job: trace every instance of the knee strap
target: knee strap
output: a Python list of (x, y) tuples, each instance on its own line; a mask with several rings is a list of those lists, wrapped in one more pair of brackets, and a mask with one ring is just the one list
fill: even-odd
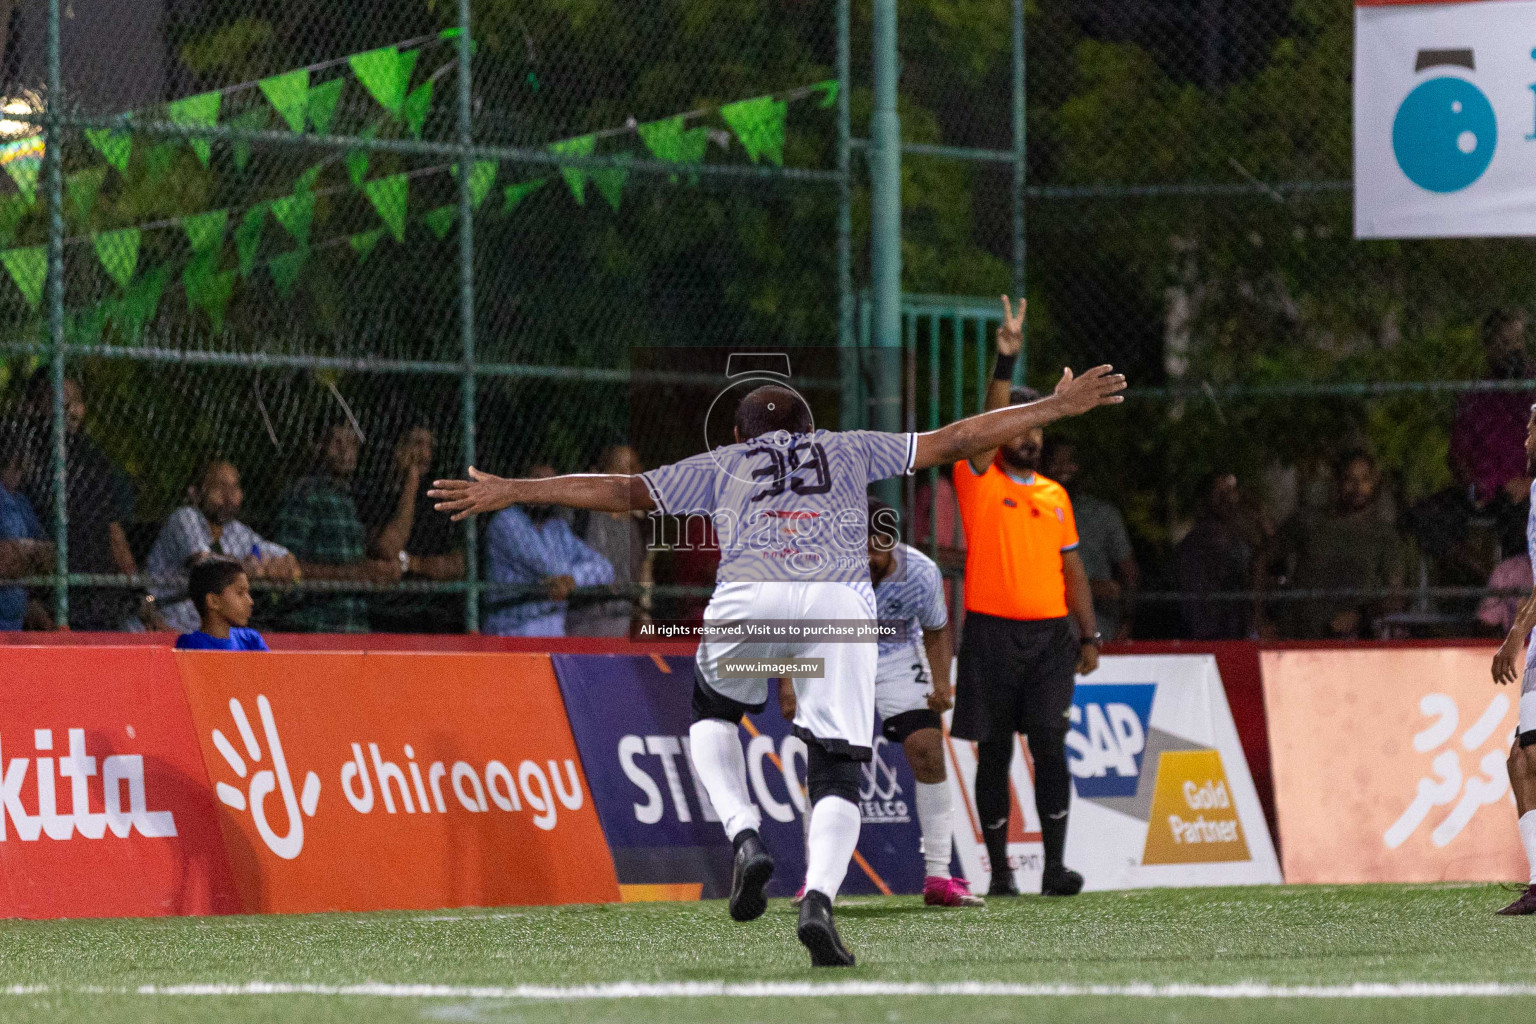
[(863, 775), (861, 762), (846, 754), (830, 752), (818, 744), (811, 744), (808, 748), (807, 779), (812, 806), (825, 796), (836, 796), (856, 805), (860, 803), (860, 793)]

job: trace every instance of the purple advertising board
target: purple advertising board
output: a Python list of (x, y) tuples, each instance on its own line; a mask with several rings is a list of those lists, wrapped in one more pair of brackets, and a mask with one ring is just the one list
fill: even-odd
[[(621, 885), (702, 884), (702, 898), (719, 898), (729, 894), (732, 850), (687, 756), (694, 668), (692, 658), (645, 655), (554, 654), (552, 658), (584, 768)], [(921, 893), (924, 873), (913, 794), (915, 782), (902, 752), (876, 733), (874, 760), (866, 766), (860, 795), (863, 823), (857, 854), (842, 891), (852, 894)], [(763, 816), (762, 836), (777, 865), (768, 895), (792, 896), (804, 878), (805, 748), (773, 703), (742, 724), (750, 791)]]

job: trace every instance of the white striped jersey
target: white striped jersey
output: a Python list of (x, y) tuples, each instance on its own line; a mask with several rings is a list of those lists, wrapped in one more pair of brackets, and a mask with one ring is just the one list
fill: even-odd
[(913, 648), (922, 649), (922, 631), (943, 629), (947, 624), (947, 608), (944, 596), (942, 575), (938, 566), (922, 552), (906, 544), (898, 544), (893, 553), (896, 560), (887, 576), (874, 587), (878, 618), (882, 623), (906, 622), (906, 639), (881, 642), (878, 649), (881, 658)]

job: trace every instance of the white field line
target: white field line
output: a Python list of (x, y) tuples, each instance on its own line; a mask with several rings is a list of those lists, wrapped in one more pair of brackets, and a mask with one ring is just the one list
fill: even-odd
[(254, 981), (243, 983), (198, 983), (128, 987), (17, 985), (0, 989), (0, 994), (15, 996), (78, 995), (190, 997), (295, 996), (366, 997), (393, 999), (525, 1000), (577, 1001), (622, 999), (908, 997), (1104, 997), (1166, 999), (1267, 1000), (1278, 999), (1387, 999), (1536, 997), (1536, 983), (1400, 982), (1335, 985), (1279, 985), (1253, 981), (1228, 984), (1164, 984), (1134, 983), (1114, 985), (1034, 984), (974, 981), (939, 983), (877, 981), (807, 982), (620, 982), (573, 986), (479, 986), (369, 982), (335, 985)]

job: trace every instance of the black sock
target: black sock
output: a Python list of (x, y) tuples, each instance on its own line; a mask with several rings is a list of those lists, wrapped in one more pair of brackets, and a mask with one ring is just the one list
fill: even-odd
[(978, 759), (975, 780), (975, 801), (992, 870), (995, 875), (1008, 874), (1007, 838), (1010, 812), (1009, 771), (1014, 744), (1010, 736), (1003, 740), (986, 740), (978, 743)]
[(1067, 766), (1064, 741), (1065, 730), (1053, 729), (1030, 733), (1027, 737), (1034, 765), (1036, 805), (1041, 824), (1046, 869), (1063, 866), (1070, 797), (1070, 776)]

